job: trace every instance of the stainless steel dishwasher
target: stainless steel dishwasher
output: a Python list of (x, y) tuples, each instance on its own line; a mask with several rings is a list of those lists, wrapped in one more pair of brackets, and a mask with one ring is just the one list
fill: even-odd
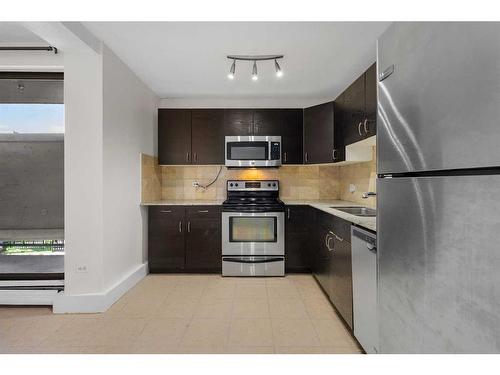
[(377, 353), (378, 343), (377, 310), (377, 273), (376, 234), (355, 226), (351, 226), (352, 256), (353, 309), (353, 316), (354, 334), (358, 341), (362, 346), (366, 353)]

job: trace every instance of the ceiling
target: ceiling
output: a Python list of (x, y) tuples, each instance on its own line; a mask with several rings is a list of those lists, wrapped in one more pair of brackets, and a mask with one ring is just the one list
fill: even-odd
[[(333, 97), (339, 93), (361, 73), (376, 60), (376, 39), (388, 26), (389, 22), (84, 22), (85, 26), (117, 54), (138, 76), (162, 98), (290, 98)], [(251, 81), (252, 62), (237, 62), (235, 79), (231, 81), (226, 77), (232, 62), (225, 57), (229, 54), (285, 54), (284, 59), (280, 61), (284, 74), (279, 80), (274, 73), (274, 61), (258, 62), (259, 81)]]
[(0, 46), (45, 46), (49, 44), (44, 40), (23, 26), (18, 22), (0, 22)]

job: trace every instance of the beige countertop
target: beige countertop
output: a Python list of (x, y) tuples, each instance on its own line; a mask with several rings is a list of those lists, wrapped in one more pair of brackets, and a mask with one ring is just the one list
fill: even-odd
[(224, 201), (224, 199), (210, 200), (193, 200), (185, 199), (183, 200), (162, 200), (150, 202), (141, 202), (141, 206), (150, 206), (173, 205), (183, 205), (187, 206), (200, 205), (221, 205)]
[[(332, 207), (353, 206), (363, 206), (353, 202), (338, 200), (306, 200), (286, 199), (282, 199), (283, 202), (288, 205), (307, 205), (336, 216), (373, 231), (376, 231), (376, 217), (360, 217), (337, 210)], [(221, 205), (224, 201), (223, 199), (213, 200), (190, 200), (163, 200), (144, 203), (141, 203), (142, 206), (174, 205), (192, 206), (195, 205)]]
[(308, 205), (315, 208), (325, 212), (336, 216), (373, 231), (376, 231), (376, 217), (363, 217), (354, 215), (337, 210), (333, 207), (352, 206), (362, 206), (362, 205), (355, 203), (347, 201), (337, 200), (302, 200), (286, 199), (282, 199), (285, 204), (290, 205)]

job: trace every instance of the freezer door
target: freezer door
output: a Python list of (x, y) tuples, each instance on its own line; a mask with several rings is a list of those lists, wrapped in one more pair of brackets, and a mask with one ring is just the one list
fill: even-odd
[(500, 175), (481, 176), (428, 177), (379, 179), (377, 188), (378, 194), (377, 238), (379, 283), (378, 318), (381, 353), (500, 353), (500, 249), (499, 245), (500, 227)]
[(378, 173), (385, 173), (500, 166), (500, 148), (497, 143), (500, 136), (500, 113), (500, 23), (475, 22), (459, 23), (443, 22), (435, 23), (424, 22), (420, 23), (393, 23), (379, 39), (377, 52), (378, 86), (378, 107), (377, 130)]

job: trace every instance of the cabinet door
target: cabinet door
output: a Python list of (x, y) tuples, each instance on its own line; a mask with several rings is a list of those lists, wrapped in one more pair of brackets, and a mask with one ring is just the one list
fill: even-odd
[(303, 164), (303, 109), (285, 109), (283, 112), (283, 120), (281, 129), (282, 145), (282, 164)]
[(365, 137), (369, 137), (376, 134), (377, 103), (377, 89), (376, 66), (375, 62), (365, 73), (365, 109), (366, 123), (364, 123), (363, 130), (365, 133)]
[(330, 102), (307, 108), (304, 111), (304, 156), (306, 164), (325, 163), (333, 162), (334, 138), (334, 109), (333, 102)]
[(320, 224), (319, 223), (317, 231), (317, 250), (315, 262), (315, 269), (313, 270), (313, 274), (320, 285), (328, 296), (331, 296), (331, 283), (332, 279), (331, 274), (331, 256), (332, 258), (331, 250), (333, 243), (333, 239), (330, 233), (330, 228)]
[(224, 164), (224, 109), (192, 109), (192, 123), (191, 127), (192, 141), (192, 163), (205, 165), (208, 164)]
[(183, 271), (185, 263), (184, 240), (184, 206), (150, 206), (148, 209), (148, 262), (150, 272), (168, 272)]
[(354, 81), (344, 92), (343, 102), (344, 112), (343, 124), (344, 132), (344, 141), (346, 145), (356, 142), (365, 138), (365, 134), (363, 129), (363, 122), (365, 118), (365, 78), (363, 74)]
[(304, 272), (309, 271), (311, 266), (310, 261), (310, 232), (308, 223), (310, 222), (309, 217), (309, 206), (287, 206), (286, 211), (285, 236), (285, 266), (286, 272)]
[(352, 308), (352, 272), (351, 249), (351, 244), (347, 240), (347, 238), (340, 237), (338, 238), (334, 236), (333, 239), (333, 248), (332, 255), (330, 259), (330, 299), (346, 322), (352, 329), (353, 325), (353, 321), (352, 317), (353, 313)]
[(253, 135), (253, 109), (224, 109), (224, 136), (246, 136)]
[(253, 116), (253, 135), (260, 136), (277, 136), (281, 135), (281, 129), (283, 121), (283, 110), (279, 109), (255, 109)]
[(158, 150), (159, 164), (164, 165), (187, 164), (191, 163), (191, 110), (187, 109), (158, 109)]
[(220, 207), (214, 206), (195, 206), (189, 208), (187, 212), (186, 256), (186, 270), (193, 272), (221, 272), (222, 266), (221, 231), (221, 214)]

